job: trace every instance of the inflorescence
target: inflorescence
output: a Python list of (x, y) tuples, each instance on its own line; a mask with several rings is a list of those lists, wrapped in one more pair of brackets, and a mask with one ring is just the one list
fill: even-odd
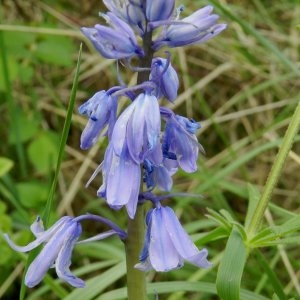
[[(179, 168), (189, 173), (196, 171), (198, 154), (204, 151), (195, 134), (201, 125), (191, 119), (176, 114), (171, 110), (160, 105), (160, 100), (164, 98), (171, 102), (176, 101), (179, 84), (178, 76), (170, 61), (171, 55), (166, 50), (164, 58), (156, 54), (162, 47), (171, 48), (202, 43), (217, 35), (226, 28), (226, 24), (217, 24), (218, 15), (212, 14), (213, 6), (207, 6), (184, 18), (180, 18), (184, 6), (175, 8), (175, 0), (102, 0), (109, 11), (99, 15), (106, 21), (107, 25), (98, 24), (91, 28), (83, 27), (82, 32), (89, 39), (100, 54), (107, 59), (115, 59), (132, 70), (146, 74), (147, 79), (129, 88), (123, 81), (106, 91), (99, 91), (79, 107), (79, 113), (88, 116), (88, 122), (81, 136), (81, 149), (88, 149), (94, 145), (101, 134), (106, 135), (109, 142), (102, 162), (96, 172), (102, 172), (102, 184), (97, 193), (98, 197), (103, 197), (112, 209), (120, 209), (125, 205), (129, 216), (133, 220), (138, 204), (142, 205), (144, 201), (150, 200), (155, 207), (147, 212), (145, 242), (136, 268), (145, 271), (152, 269), (163, 272), (182, 267), (184, 259), (199, 267), (207, 268), (211, 265), (207, 260), (207, 249), (199, 250), (184, 230), (172, 209), (161, 205), (161, 200), (167, 198), (156, 196), (151, 192), (156, 188), (169, 193), (173, 184), (172, 177)], [(16, 246), (5, 234), (6, 241), (16, 251), (27, 252), (42, 244), (44, 248), (31, 264), (25, 278), (25, 283), (29, 288), (37, 285), (45, 275), (48, 269), (55, 266), (58, 277), (75, 287), (84, 287), (84, 282), (72, 274), (69, 269), (72, 251), (79, 238), (82, 230), (80, 222), (87, 219), (103, 222), (112, 229), (89, 239), (84, 242), (99, 240), (117, 234), (122, 240), (126, 240), (126, 232), (105, 218), (93, 215), (85, 215), (77, 217), (63, 217), (45, 232), (39, 217), (30, 228), (37, 240), (23, 247)], [(121, 96), (129, 98), (130, 104), (117, 116), (118, 102)], [(140, 189), (142, 182), (147, 192), (142, 193)], [(151, 55), (149, 65), (145, 66), (148, 56)], [(131, 65), (136, 62), (136, 66)]]

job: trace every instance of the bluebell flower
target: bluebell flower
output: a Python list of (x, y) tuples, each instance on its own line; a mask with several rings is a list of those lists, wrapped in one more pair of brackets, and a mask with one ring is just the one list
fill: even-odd
[(132, 1), (134, 0), (103, 0), (103, 2), (108, 9), (115, 15), (123, 20), (128, 24), (132, 26), (137, 33), (141, 36), (144, 34), (145, 30), (145, 26), (146, 22), (145, 13), (143, 10), (143, 1), (138, 0)]
[(130, 218), (134, 218), (138, 201), (138, 196), (140, 187), (141, 175), (140, 165), (133, 161), (125, 145), (119, 156), (115, 153), (111, 143), (107, 147), (102, 165), (103, 184), (99, 189), (97, 193), (99, 197), (104, 197), (109, 206), (114, 209), (119, 209), (126, 204), (127, 211)]
[(106, 20), (111, 27), (106, 26), (97, 24), (92, 28), (83, 27), (81, 30), (86, 37), (90, 40), (103, 57), (110, 59), (116, 59), (129, 58), (135, 56), (143, 56), (144, 52), (141, 46), (138, 45), (135, 35), (131, 27), (125, 22), (110, 12), (106, 14), (101, 14)]
[(207, 259), (208, 253), (206, 249), (199, 250), (185, 231), (179, 221), (173, 210), (169, 207), (163, 207), (159, 204), (157, 207), (149, 211), (146, 218), (147, 231), (146, 232), (144, 245), (140, 257), (140, 262), (134, 267), (143, 271), (148, 271), (153, 269), (159, 272), (165, 272), (182, 267), (185, 260), (196, 266), (203, 268), (208, 268), (212, 265)]
[(153, 164), (150, 160), (146, 159), (143, 164), (144, 170), (144, 181), (146, 184), (147, 188), (151, 190), (156, 187), (157, 187), (161, 190), (166, 192), (171, 190), (173, 183), (172, 176), (172, 172), (171, 172), (162, 164), (157, 165)]
[(163, 46), (173, 47), (177, 47), (202, 43), (208, 40), (217, 35), (226, 28), (226, 24), (218, 24), (216, 23), (219, 17), (219, 16), (215, 14), (211, 14), (213, 7), (209, 5), (203, 8), (198, 10), (189, 16), (180, 20), (178, 20), (172, 24), (168, 26), (166, 30), (163, 30), (162, 34), (154, 41), (153, 45), (153, 49), (156, 51)]
[(152, 60), (150, 78), (157, 86), (158, 94), (157, 96), (158, 98), (162, 96), (166, 97), (169, 100), (173, 102), (177, 97), (177, 93), (179, 85), (179, 81), (176, 70), (172, 66), (168, 59), (157, 57)]
[(174, 114), (170, 110), (170, 115), (167, 117), (165, 130), (163, 135), (162, 142), (163, 154), (166, 159), (172, 160), (176, 160), (181, 168), (188, 173), (193, 172), (197, 170), (197, 160), (199, 152), (199, 148), (203, 153), (204, 151), (202, 147), (198, 142), (195, 134), (196, 130), (200, 128), (199, 124), (193, 120)]
[(155, 96), (148, 93), (141, 93), (121, 114), (116, 122), (113, 130), (111, 142), (116, 155), (120, 156), (123, 151), (124, 147), (127, 148), (131, 157), (137, 164), (142, 163), (149, 153), (155, 149), (159, 141), (160, 129), (161, 125), (159, 104), (157, 99)]
[[(112, 235), (117, 234), (124, 240), (126, 234), (109, 220), (95, 215), (85, 215), (75, 218), (64, 216), (47, 230), (45, 231), (40, 217), (39, 216), (31, 226), (31, 230), (37, 239), (26, 246), (18, 246), (14, 244), (6, 233), (4, 236), (10, 247), (19, 252), (28, 252), (41, 245), (45, 246), (30, 265), (25, 276), (25, 285), (31, 288), (39, 284), (43, 279), (50, 267), (55, 267), (58, 277), (64, 281), (75, 287), (81, 288), (85, 286), (85, 282), (71, 273), (69, 268), (71, 264), (71, 257), (73, 249), (76, 243), (81, 243), (89, 241), (101, 240), (102, 239)], [(91, 238), (84, 241), (77, 242), (82, 232), (82, 228), (79, 222), (86, 219), (92, 219), (106, 223), (114, 229)]]
[(175, 0), (163, 0), (165, 1), (159, 0), (153, 0), (149, 1), (150, 0), (146, 1), (146, 14), (147, 20), (151, 22), (154, 21), (161, 21), (171, 19), (169, 18), (173, 15), (175, 4)]
[(81, 138), (81, 142), (80, 147), (85, 150), (91, 147), (97, 141), (100, 134), (102, 132), (106, 125), (109, 125), (108, 130), (108, 134), (110, 137), (113, 126), (116, 120), (117, 102), (116, 98), (112, 96), (108, 92), (104, 91), (98, 92), (86, 102), (79, 107), (79, 113), (87, 115), (90, 118), (85, 128), (82, 133)]

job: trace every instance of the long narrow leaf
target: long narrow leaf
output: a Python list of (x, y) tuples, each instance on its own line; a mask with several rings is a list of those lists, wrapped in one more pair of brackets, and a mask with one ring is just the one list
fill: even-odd
[(241, 235), (239, 230), (234, 226), (231, 233), (227, 243), (225, 251), (218, 270), (216, 285), (218, 294), (222, 300), (240, 300), (240, 290), (241, 280), (247, 256), (247, 249), (244, 243)]
[[(79, 70), (81, 61), (82, 45), (80, 46), (77, 63), (72, 89), (65, 122), (64, 125), (61, 139), (59, 149), (59, 153), (56, 166), (54, 177), (48, 198), (43, 216), (43, 221), (46, 228), (49, 221), (49, 217), (51, 212), (53, 201), (54, 196), (56, 188), (61, 164), (68, 135), (71, 123), (72, 115), (74, 107), (78, 82), (79, 74)], [(31, 263), (39, 252), (39, 248), (34, 249), (36, 250), (30, 252), (23, 275), (19, 298), (20, 300), (24, 300), (26, 289), (24, 282), (25, 275), (28, 268)]]

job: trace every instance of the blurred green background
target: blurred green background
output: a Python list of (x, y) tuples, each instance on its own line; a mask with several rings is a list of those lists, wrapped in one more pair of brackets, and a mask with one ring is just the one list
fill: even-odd
[[(199, 171), (193, 174), (178, 173), (174, 178), (173, 192), (187, 192), (203, 195), (198, 198), (172, 198), (164, 202), (174, 208), (182, 223), (195, 240), (198, 246), (208, 248), (210, 260), (215, 264), (211, 270), (199, 270), (187, 264), (180, 270), (167, 273), (149, 273), (149, 282), (178, 281), (198, 282), (199, 290), (182, 293), (173, 292), (174, 286), (159, 296), (159, 299), (217, 299), (210, 285), (202, 286), (201, 282), (215, 283), (217, 267), (226, 243), (226, 239), (204, 239), (205, 234), (215, 228), (216, 224), (205, 217), (207, 207), (215, 210), (226, 209), (239, 222), (244, 222), (248, 199), (248, 182), (261, 191), (276, 155), (278, 148), (300, 96), (300, 62), (300, 31), (296, 28), (300, 23), (300, 2), (296, 0), (261, 1), (257, 0), (215, 1), (184, 0), (176, 3), (185, 5), (184, 16), (209, 3), (214, 4), (221, 21), (228, 24), (228, 29), (205, 44), (171, 50), (173, 65), (181, 76), (179, 96), (174, 104), (162, 102), (179, 113), (193, 118), (203, 124), (198, 136), (207, 154), (199, 159)], [(16, 243), (24, 245), (33, 239), (28, 226), (43, 212), (51, 184), (59, 148), (59, 143), (71, 90), (79, 47), (83, 42), (83, 51), (75, 109), (58, 183), (51, 223), (64, 214), (78, 215), (88, 212), (107, 216), (122, 227), (126, 227), (126, 212), (111, 211), (102, 200), (95, 196), (102, 179), (99, 175), (87, 189), (86, 183), (102, 159), (107, 141), (101, 138), (95, 147), (88, 151), (80, 151), (79, 146), (80, 134), (87, 120), (77, 113), (78, 106), (98, 91), (117, 85), (115, 65), (113, 61), (103, 59), (80, 32), (80, 26), (91, 26), (102, 21), (97, 12), (106, 10), (100, 0), (79, 1), (61, 0), (42, 1), (34, 0), (2, 0), (0, 15), (0, 137), (0, 230), (9, 234)], [(90, 284), (89, 290), (76, 290), (58, 281), (53, 269), (43, 283), (27, 292), (26, 299), (120, 299), (107, 293), (126, 286), (123, 245), (114, 237), (103, 242), (75, 246), (71, 269)], [(300, 145), (298, 136), (288, 159), (266, 216), (266, 224), (281, 223), (300, 211)], [(295, 243), (284, 248), (273, 247), (264, 249), (263, 253), (282, 285), (288, 297), (298, 299), (300, 292), (299, 278), (300, 274), (299, 238)], [(15, 254), (0, 237), (0, 299), (17, 299), (26, 256)], [(254, 257), (250, 254), (242, 281), (242, 288), (262, 295), (269, 299), (273, 298), (273, 287)], [(84, 232), (91, 235), (105, 230), (104, 226), (84, 223)], [(121, 67), (122, 79), (132, 86), (135, 82), (136, 75)]]

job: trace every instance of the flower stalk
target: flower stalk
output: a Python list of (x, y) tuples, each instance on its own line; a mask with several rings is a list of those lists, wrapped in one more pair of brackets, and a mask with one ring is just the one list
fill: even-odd
[[(133, 300), (138, 299), (142, 300), (147, 299), (146, 284), (146, 273), (139, 270), (135, 268), (135, 266), (139, 260), (140, 253), (143, 246), (145, 231), (145, 212), (144, 205), (138, 205), (134, 219), (128, 217), (127, 238), (125, 243), (126, 255), (127, 279), (127, 296), (128, 300)], [(139, 68), (151, 68), (151, 64), (153, 56), (153, 52), (151, 48), (152, 38), (152, 32), (146, 32), (143, 38), (143, 48), (145, 53), (144, 57), (140, 59)], [(149, 79), (149, 75), (150, 71), (143, 71), (138, 73), (137, 84), (141, 84)], [(143, 190), (143, 185), (141, 184), (140, 192), (144, 191)]]
[(146, 286), (146, 273), (139, 270), (134, 267), (139, 260), (139, 256), (143, 245), (144, 239), (145, 216), (144, 215), (144, 205), (138, 205), (134, 219), (128, 218), (127, 237), (125, 244), (126, 254), (127, 278), (127, 300), (133, 300), (138, 299), (143, 300), (147, 299)]

